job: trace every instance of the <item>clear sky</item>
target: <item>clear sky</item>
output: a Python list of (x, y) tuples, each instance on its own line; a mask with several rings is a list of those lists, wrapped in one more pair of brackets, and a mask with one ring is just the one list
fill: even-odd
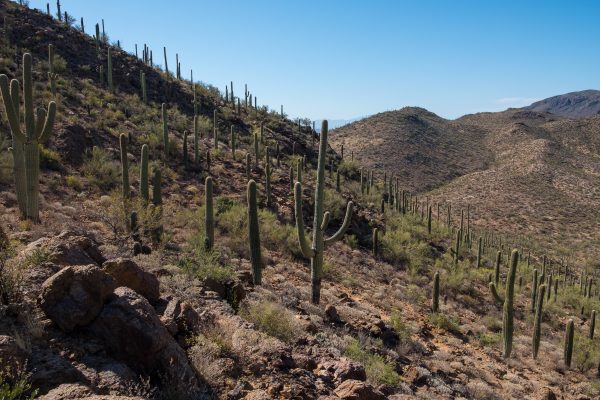
[[(162, 47), (167, 45), (170, 70), (174, 68), (177, 51), (186, 77), (192, 67), (195, 79), (212, 84), (222, 89), (232, 79), (239, 94), (245, 82), (261, 103), (278, 110), (282, 103), (289, 117), (346, 119), (409, 106), (421, 106), (449, 119), (478, 111), (493, 111), (526, 105), (535, 100), (571, 91), (600, 88), (600, 1), (466, 0), (359, 1), (351, 0), (196, 0), (61, 0), (62, 9), (77, 18), (84, 17), (87, 33), (103, 18), (111, 40), (120, 40), (123, 47), (133, 53), (134, 44), (146, 43), (154, 50), (154, 60), (162, 65)], [(30, 0), (31, 7), (46, 9), (46, 1)], [(56, 11), (56, 0), (50, 0), (51, 10)]]

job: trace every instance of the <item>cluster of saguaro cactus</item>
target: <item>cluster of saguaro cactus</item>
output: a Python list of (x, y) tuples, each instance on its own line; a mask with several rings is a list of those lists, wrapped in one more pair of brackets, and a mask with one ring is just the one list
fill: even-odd
[(328, 238), (324, 238), (324, 233), (327, 228), (330, 215), (323, 210), (324, 198), (325, 168), (327, 147), (328, 125), (326, 120), (324, 120), (321, 129), (316, 182), (314, 207), (313, 230), (312, 229), (313, 238), (312, 247), (308, 242), (305, 231), (302, 208), (302, 184), (296, 181), (294, 190), (296, 225), (300, 248), (304, 256), (311, 259), (311, 302), (317, 305), (320, 301), (320, 292), (323, 273), (323, 258), (324, 250), (336, 241), (342, 238), (348, 227), (352, 217), (353, 203), (350, 201), (347, 206), (345, 217), (341, 227), (334, 235)]
[(20, 122), (20, 85), (17, 79), (10, 81), (5, 74), (0, 75), (0, 89), (12, 136), (13, 146), (13, 167), (18, 205), (22, 216), (35, 222), (39, 221), (39, 145), (47, 140), (52, 131), (56, 112), (56, 105), (54, 101), (49, 102), (47, 111), (41, 108), (34, 110), (32, 72), (32, 56), (26, 52), (23, 56), (23, 93), (25, 130), (22, 130)]

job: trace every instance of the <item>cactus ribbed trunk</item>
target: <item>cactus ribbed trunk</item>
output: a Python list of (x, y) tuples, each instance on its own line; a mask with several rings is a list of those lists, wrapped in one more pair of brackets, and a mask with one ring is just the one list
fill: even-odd
[(198, 129), (198, 116), (194, 116), (193, 124), (194, 132), (194, 163), (199, 166), (200, 160), (200, 152), (199, 145), (200, 133)]
[(494, 275), (494, 281), (497, 287), (499, 285), (500, 273), (501, 256), (501, 252), (499, 251), (498, 250), (496, 257)]
[(590, 318), (589, 338), (592, 339), (594, 339), (595, 332), (596, 314), (596, 310), (592, 310)]
[(536, 308), (537, 295), (538, 287), (538, 270), (534, 269), (533, 273), (532, 284), (531, 307), (531, 311), (534, 312)]
[(433, 284), (432, 305), (432, 311), (436, 314), (439, 310), (439, 296), (440, 288), (439, 271), (434, 274)]
[(476, 261), (476, 268), (480, 268), (481, 267), (482, 253), (482, 237), (479, 237), (478, 242), (478, 249)]
[(538, 289), (538, 295), (535, 307), (535, 313), (533, 333), (532, 344), (532, 354), (534, 359), (536, 359), (538, 354), (541, 334), (541, 323), (543, 308), (543, 304), (545, 295), (546, 285), (540, 285)]
[(564, 361), (566, 366), (569, 367), (571, 366), (572, 355), (573, 351), (574, 331), (574, 322), (571, 318), (567, 323), (566, 327), (564, 345)]
[(140, 194), (146, 203), (149, 201), (149, 186), (148, 182), (149, 176), (148, 172), (149, 168), (148, 166), (149, 162), (149, 156), (148, 145), (144, 144), (141, 149), (141, 155), (140, 178)]
[(516, 277), (518, 258), (518, 252), (516, 249), (511, 252), (510, 266), (507, 277), (506, 282), (505, 295), (503, 311), (503, 332), (504, 354), (504, 358), (509, 358), (512, 351), (512, 347), (514, 328), (514, 288)]
[(210, 176), (205, 179), (205, 249), (208, 251), (212, 250), (214, 243), (214, 224), (213, 201), (213, 182)]
[(259, 230), (259, 224), (257, 206), (257, 192), (255, 180), (249, 180), (247, 188), (248, 218), (248, 229), (249, 241), (250, 255), (252, 267), (253, 282), (256, 286), (261, 284), (262, 270), (262, 263)]

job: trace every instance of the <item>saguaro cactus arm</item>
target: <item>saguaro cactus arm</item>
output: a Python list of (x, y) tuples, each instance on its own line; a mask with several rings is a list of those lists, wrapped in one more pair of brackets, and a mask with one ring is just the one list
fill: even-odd
[(296, 182), (294, 188), (295, 210), (295, 215), (297, 231), (300, 246), (302, 253), (305, 257), (310, 258), (314, 256), (314, 250), (310, 246), (308, 241), (306, 237), (303, 218), (302, 205), (302, 186), (300, 182)]
[(330, 246), (344, 235), (350, 224), (352, 218), (353, 210), (353, 201), (348, 202), (346, 211), (344, 219), (342, 225), (336, 233), (330, 237), (325, 239), (324, 243), (326, 248)]
[(9, 87), (9, 81), (7, 76), (3, 74), (4, 75), (0, 75), (0, 90), (2, 95), (6, 113), (12, 134), (20, 139), (25, 140), (25, 137), (21, 130), (18, 113), (19, 111), (19, 85), (18, 80), (14, 79), (10, 82), (10, 90)]

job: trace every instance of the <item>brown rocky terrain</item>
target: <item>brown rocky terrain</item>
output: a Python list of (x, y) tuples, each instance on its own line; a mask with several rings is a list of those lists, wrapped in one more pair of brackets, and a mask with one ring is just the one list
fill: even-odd
[[(8, 138), (1, 144), (0, 165), (0, 398), (15, 399), (376, 399), (488, 399), (531, 398), (593, 399), (599, 395), (598, 371), (600, 345), (587, 337), (592, 310), (600, 309), (596, 286), (590, 283), (589, 296), (582, 296), (583, 275), (575, 268), (565, 271), (555, 258), (547, 270), (561, 283), (543, 310), (539, 358), (533, 360), (531, 299), (533, 267), (542, 270), (540, 258), (520, 256), (514, 309), (515, 327), (512, 356), (502, 358), (502, 307), (493, 301), (488, 285), (498, 243), (490, 239), (477, 266), (475, 246), (463, 243), (456, 255), (452, 250), (455, 227), (446, 226), (443, 215), (433, 214), (430, 230), (421, 210), (380, 209), (383, 186), (376, 181), (369, 194), (363, 194), (356, 179), (358, 165), (341, 156), (329, 150), (329, 157), (342, 173), (338, 192), (335, 173), (326, 173), (325, 208), (331, 212), (330, 235), (340, 225), (347, 200), (354, 200), (356, 208), (346, 237), (326, 250), (320, 305), (310, 303), (310, 263), (301, 255), (293, 223), (294, 209), (289, 172), (306, 155), (307, 167), (303, 174), (305, 224), (311, 228), (316, 158), (312, 132), (298, 130), (294, 123), (265, 108), (242, 107), (238, 112), (211, 86), (196, 85), (199, 108), (199, 159), (196, 163), (192, 138), (186, 144), (188, 163), (184, 164), (184, 130), (192, 131), (194, 111), (191, 83), (178, 80), (113, 46), (114, 94), (98, 72), (106, 64), (106, 43), (97, 56), (94, 39), (46, 15), (0, 0), (0, 20), (6, 19), (8, 28), (0, 44), (0, 73), (21, 80), (21, 53), (30, 51), (34, 60), (34, 96), (36, 107), (56, 98), (59, 110), (50, 140), (41, 147), (40, 224), (19, 218)], [(526, 116), (503, 114), (497, 118), (536, 121), (513, 129), (495, 131), (507, 122), (492, 122), (486, 131), (476, 115), (451, 123), (422, 110), (406, 110), (400, 120), (407, 126), (416, 124), (435, 153), (427, 158), (428, 168), (416, 173), (423, 159), (419, 134), (405, 140), (412, 171), (402, 177), (402, 186), (418, 192), (496, 167), (502, 154), (513, 160), (512, 150), (539, 162), (526, 162), (494, 174), (550, 174), (562, 196), (573, 188), (543, 163), (559, 145), (545, 143), (571, 124), (572, 132), (582, 130), (574, 122), (536, 113)], [(251, 137), (265, 127), (259, 154), (279, 146), (280, 158), (272, 160), (271, 203), (267, 205), (264, 157), (249, 172), (259, 185), (259, 222), (264, 265), (261, 285), (253, 285), (248, 246), (245, 155), (255, 160)], [(141, 145), (149, 145), (151, 169), (162, 171), (162, 205), (152, 209), (139, 199)], [(563, 137), (560, 146), (578, 152), (578, 168), (593, 171), (594, 153), (594, 129), (588, 129), (587, 137)], [(212, 252), (205, 249), (206, 176), (214, 179), (215, 243)], [(123, 202), (119, 135), (127, 133), (131, 201)], [(474, 223), (494, 232), (513, 231), (511, 226), (484, 216), (483, 207), (474, 202)], [(567, 320), (574, 319), (576, 329), (573, 362), (566, 366), (563, 355), (563, 337)], [(57, 93), (53, 98), (48, 83), (47, 45), (53, 43), (56, 51)], [(440, 312), (431, 312), (432, 278), (436, 271), (441, 278)], [(163, 149), (160, 108), (166, 103), (171, 149)], [(514, 150), (503, 142), (501, 135), (523, 137), (523, 150)], [(148, 105), (140, 99), (140, 70), (147, 75)], [(138, 211), (139, 230), (131, 230), (125, 207)], [(504, 247), (498, 286), (505, 294), (506, 251)], [(372, 254), (372, 233), (376, 226), (380, 232), (378, 254)], [(238, 138), (238, 150), (232, 154), (229, 135), (232, 126)], [(218, 149), (214, 146), (212, 118), (217, 112)], [(0, 132), (10, 137), (3, 107)], [(583, 173), (574, 184), (579, 187), (589, 182)], [(506, 153), (492, 151), (492, 137)], [(445, 136), (445, 125), (453, 125), (450, 139)], [(483, 148), (462, 149), (471, 141)], [(566, 208), (576, 214), (581, 202)]]

